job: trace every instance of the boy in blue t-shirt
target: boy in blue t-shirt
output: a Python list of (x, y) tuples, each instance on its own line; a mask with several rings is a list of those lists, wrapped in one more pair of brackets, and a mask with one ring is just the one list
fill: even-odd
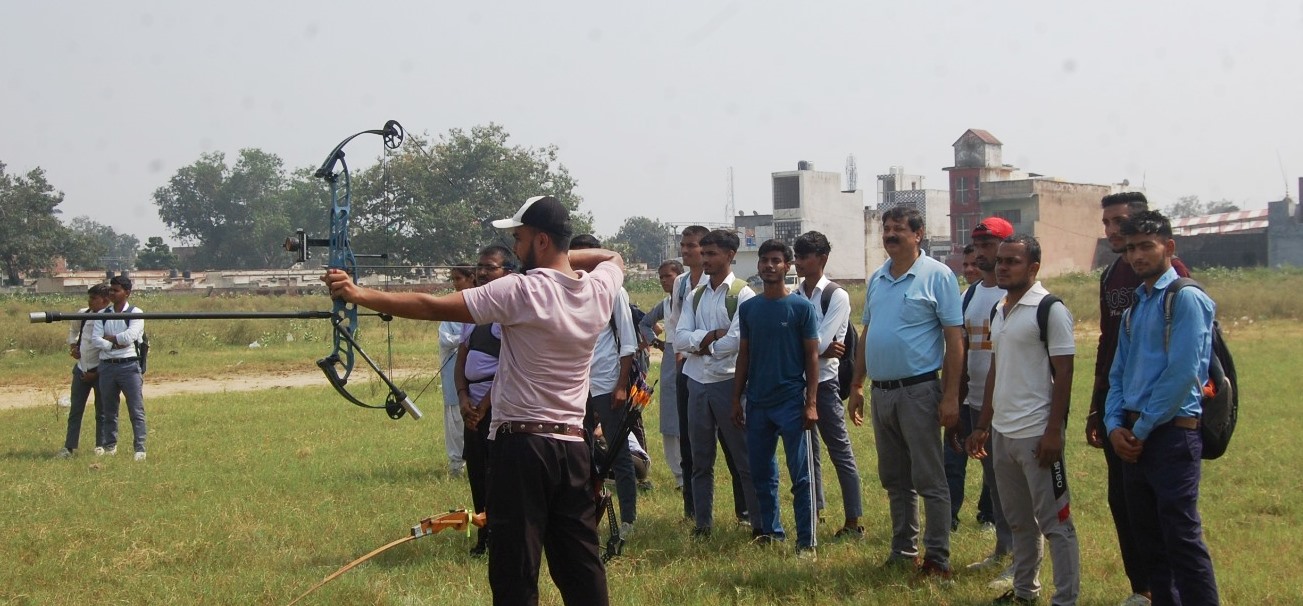
[[(817, 420), (818, 360), (819, 324), (812, 304), (802, 296), (788, 293), (783, 280), (794, 257), (791, 249), (781, 242), (770, 239), (760, 246), (757, 267), (764, 286), (761, 296), (753, 297), (739, 306), (740, 342), (737, 360), (732, 418), (737, 427), (745, 427), (753, 480), (760, 509), (761, 527), (755, 531), (757, 544), (766, 544), (786, 539), (779, 516), (778, 475), (775, 455), (778, 438), (782, 437), (795, 500), (798, 557), (811, 558), (815, 556), (814, 522), (816, 518), (810, 474), (811, 463), (809, 435)], [(748, 402), (744, 413), (742, 403), (744, 393)]]

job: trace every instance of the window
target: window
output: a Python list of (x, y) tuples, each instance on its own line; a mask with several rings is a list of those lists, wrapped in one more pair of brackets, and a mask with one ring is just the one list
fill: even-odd
[(774, 226), (774, 238), (785, 243), (792, 243), (802, 233), (801, 228), (802, 225), (800, 221), (775, 221)]
[(773, 177), (773, 207), (776, 209), (793, 209), (800, 208), (800, 185), (797, 176)]
[(1016, 226), (1021, 223), (1021, 209), (1012, 209), (1010, 210), (994, 211), (995, 216), (1005, 219)]

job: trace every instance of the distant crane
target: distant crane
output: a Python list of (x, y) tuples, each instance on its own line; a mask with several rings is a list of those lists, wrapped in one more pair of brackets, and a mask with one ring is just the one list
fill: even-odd
[(858, 180), (858, 172), (855, 157), (852, 153), (847, 156), (845, 172), (847, 181), (847, 187), (845, 191), (849, 192), (853, 192), (857, 190)]

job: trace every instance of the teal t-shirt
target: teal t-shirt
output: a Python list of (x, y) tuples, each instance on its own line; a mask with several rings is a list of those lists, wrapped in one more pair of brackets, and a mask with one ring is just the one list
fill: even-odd
[(818, 340), (819, 324), (812, 304), (798, 294), (794, 293), (774, 301), (758, 294), (739, 305), (740, 338), (748, 342), (749, 366), (746, 393), (748, 403), (757, 406), (768, 407), (791, 403), (801, 406), (804, 402), (805, 377), (804, 372), (804, 340)]

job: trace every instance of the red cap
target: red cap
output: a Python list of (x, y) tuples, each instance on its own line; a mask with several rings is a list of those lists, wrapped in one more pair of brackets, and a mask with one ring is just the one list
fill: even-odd
[(988, 217), (979, 222), (977, 226), (972, 229), (971, 238), (986, 237), (992, 237), (1002, 240), (1012, 235), (1014, 231), (1012, 224), (1000, 217)]

